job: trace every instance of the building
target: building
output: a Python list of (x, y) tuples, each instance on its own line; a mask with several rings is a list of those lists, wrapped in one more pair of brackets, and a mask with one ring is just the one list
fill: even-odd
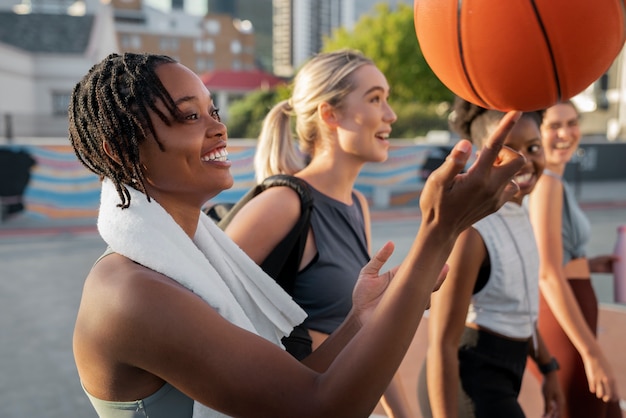
[(251, 22), (255, 36), (255, 45), (256, 61), (257, 67), (266, 71), (272, 71), (272, 0), (208, 0), (207, 10), (209, 14), (226, 14), (242, 21), (247, 21)]
[[(12, 10), (0, 10), (0, 116), (0, 135), (6, 138), (19, 137), (67, 137), (67, 108), (71, 91), (79, 79), (97, 62), (110, 53), (118, 50), (111, 8), (95, 3), (93, 13), (75, 16), (65, 13), (43, 13), (41, 8), (26, 14), (17, 14)], [(69, 3), (58, 2), (54, 5), (66, 11)]]
[(146, 5), (140, 0), (112, 0), (117, 37), (121, 50), (127, 52), (146, 52), (170, 55), (199, 74), (208, 71), (228, 69), (233, 70), (251, 70), (256, 68), (255, 57), (255, 40), (253, 28), (245, 22), (234, 19), (229, 14), (208, 14), (201, 17), (184, 12), (182, 2), (175, 2), (169, 13)]
[(256, 69), (257, 70), (245, 71), (219, 70), (202, 74), (201, 79), (212, 95), (215, 104), (220, 110), (220, 115), (223, 121), (228, 121), (229, 113), (228, 114), (229, 104), (233, 101), (242, 98), (251, 91), (272, 89), (281, 84), (285, 84), (285, 80), (263, 71)]
[(256, 69), (254, 31), (244, 22), (224, 13), (198, 16), (183, 12), (183, 2), (176, 0), (171, 11), (166, 12), (147, 6), (140, 0), (114, 0), (104, 3), (97, 0), (48, 0), (32, 1), (0, 0), (0, 115), (0, 138), (27, 137), (67, 137), (67, 109), (71, 92), (74, 86), (89, 69), (107, 55), (114, 52), (146, 52), (166, 54), (172, 56), (199, 74), (215, 70), (252, 71)]
[[(324, 37), (331, 36), (333, 30), (340, 27), (351, 28), (363, 15), (371, 12), (375, 4), (381, 0), (273, 0), (273, 66), (275, 74), (285, 77), (289, 77), (308, 59), (322, 49)], [(412, 4), (413, 0), (389, 0), (385, 2), (393, 9), (400, 3)]]

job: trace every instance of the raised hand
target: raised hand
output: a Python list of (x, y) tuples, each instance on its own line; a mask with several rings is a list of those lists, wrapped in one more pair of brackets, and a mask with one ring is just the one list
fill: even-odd
[(480, 219), (496, 211), (520, 189), (513, 181), (513, 177), (524, 163), (524, 156), (504, 146), (503, 143), (507, 135), (521, 115), (521, 112), (509, 112), (502, 120), (498, 127), (486, 142), (477, 159), (466, 173), (461, 173), (469, 158), (472, 150), (470, 142), (462, 139), (453, 149), (442, 165), (429, 176), (420, 199), (423, 223), (431, 223), (448, 225), (452, 233), (459, 233)]

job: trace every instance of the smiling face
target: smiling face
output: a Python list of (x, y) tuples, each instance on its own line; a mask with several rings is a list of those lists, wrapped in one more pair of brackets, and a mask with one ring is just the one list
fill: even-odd
[(542, 140), (546, 157), (546, 164), (549, 168), (552, 167), (564, 166), (572, 157), (576, 151), (580, 141), (581, 135), (579, 124), (579, 117), (575, 108), (569, 102), (552, 106), (546, 110), (541, 128)]
[(525, 115), (517, 122), (505, 140), (504, 145), (524, 155), (526, 162), (523, 167), (519, 170), (514, 179), (521, 190), (510, 200), (521, 205), (524, 196), (530, 193), (534, 188), (545, 166), (545, 159), (541, 141), (541, 135), (539, 127), (535, 119), (529, 116)]
[(336, 123), (337, 135), (339, 147), (345, 152), (352, 155), (365, 162), (378, 162), (387, 160), (389, 144), (388, 139), (391, 132), (391, 126), (397, 118), (387, 101), (389, 94), (389, 86), (385, 77), (380, 70), (373, 65), (364, 65), (352, 74), (353, 80), (356, 88), (347, 95), (335, 112), (337, 116)]
[[(141, 162), (149, 194), (162, 204), (168, 201), (186, 202), (199, 207), (221, 191), (230, 188), (233, 182), (226, 150), (227, 133), (225, 125), (221, 122), (209, 92), (196, 74), (180, 63), (160, 65), (155, 72), (178, 108), (178, 114), (168, 125), (151, 112), (151, 119), (159, 140), (163, 146), (163, 151), (153, 137), (143, 142), (139, 146)], [(156, 104), (165, 114), (169, 114), (162, 103)]]

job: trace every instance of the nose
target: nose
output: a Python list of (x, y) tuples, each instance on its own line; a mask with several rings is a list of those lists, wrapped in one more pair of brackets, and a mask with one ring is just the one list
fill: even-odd
[(387, 102), (384, 115), (385, 121), (389, 123), (393, 123), (397, 120), (397, 116), (390, 105)]
[(221, 121), (219, 121), (212, 119), (212, 122), (208, 124), (206, 131), (206, 137), (215, 137), (226, 140), (227, 134), (227, 128), (225, 124)]

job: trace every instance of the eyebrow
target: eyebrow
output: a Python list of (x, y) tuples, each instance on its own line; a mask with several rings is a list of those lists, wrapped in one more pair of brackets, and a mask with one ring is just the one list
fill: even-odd
[[(190, 102), (199, 100), (197, 96), (184, 96), (174, 101), (174, 104), (177, 106), (182, 103)], [(214, 107), (214, 105), (212, 97), (209, 96), (211, 102), (211, 106)]]
[(366, 96), (372, 92), (376, 91), (380, 91), (384, 93), (385, 91), (385, 89), (383, 87), (379, 86), (376, 86), (372, 87), (364, 92), (363, 96)]
[(183, 103), (195, 100), (197, 98), (194, 96), (184, 96), (174, 101), (175, 104), (178, 105), (182, 103)]

